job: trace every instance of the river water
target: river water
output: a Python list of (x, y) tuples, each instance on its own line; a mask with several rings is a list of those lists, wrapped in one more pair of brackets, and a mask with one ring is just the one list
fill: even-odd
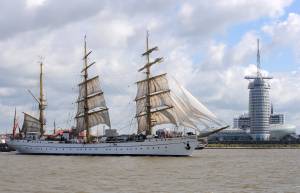
[(226, 192), (230, 193), (235, 192), (239, 193), (246, 192), (300, 192), (300, 149), (207, 149), (199, 151), (195, 151), (192, 157), (137, 157), (127, 156), (121, 157), (77, 156), (45, 156), (25, 155), (15, 154), (14, 152), (4, 153), (0, 153), (0, 193), (7, 193), (28, 192), (37, 193), (69, 193), (128, 192), (168, 192), (172, 193), (181, 192), (221, 193)]

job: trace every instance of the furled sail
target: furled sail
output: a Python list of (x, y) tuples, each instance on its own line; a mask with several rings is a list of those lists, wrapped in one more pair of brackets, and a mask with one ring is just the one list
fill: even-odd
[[(79, 96), (77, 101), (78, 105), (77, 116), (76, 114), (77, 124), (77, 128), (80, 132), (88, 127), (89, 128), (101, 124), (105, 124), (110, 127), (110, 120), (107, 106), (106, 105), (102, 89), (101, 90), (99, 78), (100, 77), (96, 76), (86, 81), (79, 84)], [(88, 117), (88, 123), (85, 123), (84, 115), (85, 109), (85, 102), (87, 99)], [(87, 88), (87, 96), (85, 96), (85, 85)], [(87, 125), (84, 124), (89, 124)]]
[[(176, 82), (175, 80), (171, 81), (172, 90), (169, 86), (169, 80), (166, 74), (162, 74), (157, 76), (151, 77), (149, 79), (149, 93), (151, 109), (151, 124), (152, 126), (164, 124), (173, 124), (177, 126), (182, 126), (190, 128), (198, 129), (200, 124), (204, 125), (205, 127), (209, 127), (209, 123), (214, 123), (221, 126), (221, 121), (218, 120), (217, 117), (202, 104), (185, 89)], [(147, 129), (146, 104), (146, 97), (148, 85), (146, 80), (144, 80), (137, 82), (138, 89), (136, 99), (136, 115), (138, 122), (138, 132), (142, 132)]]
[(24, 119), (22, 128), (21, 132), (26, 134), (28, 132), (40, 132), (41, 125), (39, 119), (36, 118), (26, 113), (24, 113)]

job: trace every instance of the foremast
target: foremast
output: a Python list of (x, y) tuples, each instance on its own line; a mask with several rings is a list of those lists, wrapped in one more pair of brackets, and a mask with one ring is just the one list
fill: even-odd
[[(146, 135), (151, 135), (152, 133), (152, 127), (153, 127), (151, 115), (152, 114), (151, 111), (152, 106), (151, 105), (151, 95), (150, 86), (151, 88), (150, 82), (151, 76), (150, 78), (151, 72), (151, 66), (157, 63), (162, 62), (163, 58), (162, 57), (158, 58), (151, 62), (150, 59), (150, 55), (153, 51), (157, 51), (158, 49), (158, 47), (157, 46), (150, 48), (149, 47), (149, 33), (147, 30), (146, 37), (146, 51), (141, 55), (146, 57), (146, 63), (143, 67), (138, 70), (140, 72), (144, 70), (145, 70), (146, 75), (146, 79), (144, 80), (146, 83), (146, 91), (145, 95), (146, 103), (145, 105), (146, 109), (146, 132), (145, 130)], [(141, 100), (137, 98), (136, 101)], [(136, 116), (139, 117), (138, 113)]]

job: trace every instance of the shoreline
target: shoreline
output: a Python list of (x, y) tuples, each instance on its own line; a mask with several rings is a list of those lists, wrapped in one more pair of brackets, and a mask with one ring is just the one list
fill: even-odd
[(208, 149), (300, 149), (300, 144), (208, 144), (207, 147), (204, 148)]

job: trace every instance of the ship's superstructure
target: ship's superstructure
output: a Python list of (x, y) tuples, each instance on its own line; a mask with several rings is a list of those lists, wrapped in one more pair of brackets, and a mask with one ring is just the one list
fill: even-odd
[(249, 106), (250, 128), (250, 132), (253, 139), (260, 141), (269, 140), (270, 132), (270, 121), (271, 107), (269, 91), (270, 89), (270, 85), (267, 80), (273, 79), (271, 78), (273, 77), (263, 76), (260, 70), (260, 57), (259, 40), (257, 40), (257, 47), (258, 45), (257, 54), (257, 72), (256, 76), (246, 76), (245, 79), (251, 80), (248, 87), (249, 91)]

